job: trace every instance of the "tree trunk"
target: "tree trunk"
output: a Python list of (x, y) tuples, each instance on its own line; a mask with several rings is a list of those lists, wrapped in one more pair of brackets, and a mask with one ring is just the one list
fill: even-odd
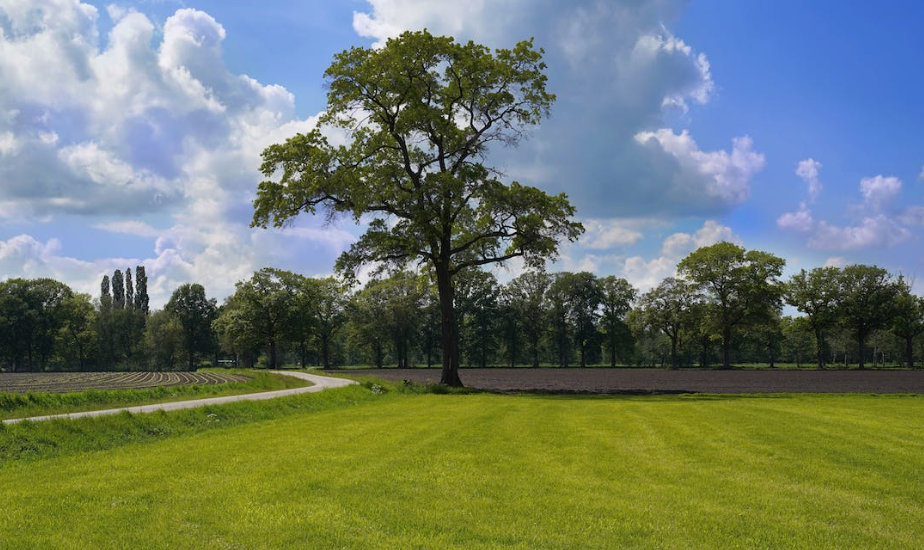
[(820, 329), (815, 331), (816, 344), (817, 368), (820, 369), (824, 369), (825, 364), (824, 351), (824, 338)]
[(677, 354), (678, 340), (678, 336), (675, 335), (671, 337), (671, 366), (672, 370), (676, 370), (678, 367), (678, 359)]
[(913, 337), (909, 335), (906, 339), (906, 350), (907, 366), (910, 370), (914, 368), (913, 351)]
[(862, 332), (858, 334), (859, 350), (859, 360), (858, 358), (859, 367), (857, 367), (861, 370), (865, 369), (866, 335)]
[(321, 337), (322, 353), (322, 365), (323, 369), (330, 369), (329, 350), (329, 335), (325, 335)]
[(275, 340), (270, 340), (270, 368), (275, 369), (277, 368), (277, 344)]
[(440, 384), (455, 387), (463, 387), (462, 381), (459, 376), (459, 362), (456, 333), (457, 329), (455, 320), (454, 301), (454, 290), (447, 262), (436, 265), (437, 279), (441, 316), (442, 371)]
[(730, 350), (731, 330), (726, 328), (727, 329), (723, 329), (723, 369), (731, 369), (730, 360)]

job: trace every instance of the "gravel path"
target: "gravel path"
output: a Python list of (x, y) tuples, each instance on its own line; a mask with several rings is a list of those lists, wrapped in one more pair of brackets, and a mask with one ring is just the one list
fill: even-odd
[[(610, 368), (484, 368), (465, 368), (460, 370), (460, 377), (466, 386), (490, 391), (509, 392), (626, 394), (637, 393), (908, 393), (924, 394), (924, 370), (768, 370), (713, 370), (683, 369), (672, 371), (660, 369)], [(420, 383), (438, 383), (440, 376), (440, 369), (369, 369), (338, 372), (372, 376), (397, 381), (405, 379)]]
[(128, 407), (40, 416), (20, 419), (11, 419), (3, 420), (3, 424), (11, 424), (25, 420), (38, 421), (59, 418), (74, 419), (84, 417), (92, 417), (117, 414), (122, 412), (139, 413), (145, 413), (157, 411), (169, 411), (202, 407), (241, 401), (257, 401), (307, 393), (319, 392), (331, 388), (342, 387), (358, 383), (352, 380), (309, 374), (300, 372), (280, 371), (268, 371), (278, 374), (295, 377), (311, 382), (311, 386), (289, 389), (238, 395), (208, 398)]

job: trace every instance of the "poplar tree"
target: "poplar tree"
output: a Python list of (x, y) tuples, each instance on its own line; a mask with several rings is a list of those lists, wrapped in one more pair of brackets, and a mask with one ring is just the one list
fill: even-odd
[(135, 270), (135, 281), (136, 287), (134, 308), (147, 315), (149, 312), (149, 298), (147, 288), (147, 278), (145, 268), (143, 265), (138, 265)]
[(123, 274), (120, 270), (116, 270), (113, 275), (112, 280), (113, 303), (116, 309), (124, 309), (125, 303), (125, 294)]
[(132, 281), (131, 269), (127, 268), (124, 275), (125, 281), (125, 309), (134, 309), (134, 289)]

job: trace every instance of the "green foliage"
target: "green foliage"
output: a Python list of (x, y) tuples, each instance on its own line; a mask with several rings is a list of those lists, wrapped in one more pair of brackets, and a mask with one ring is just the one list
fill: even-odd
[[(73, 316), (88, 312), (78, 304), (79, 300), (68, 286), (55, 280), (46, 279), (11, 279), (0, 282), (0, 361), (13, 370), (46, 370), (55, 359), (57, 351), (64, 351), (58, 338), (61, 330), (77, 322)], [(79, 336), (81, 327), (75, 327)]]
[(787, 302), (805, 314), (815, 338), (816, 359), (818, 368), (824, 368), (828, 351), (825, 339), (826, 333), (840, 321), (839, 309), (841, 300), (840, 289), (841, 274), (840, 269), (833, 267), (820, 267), (807, 272), (803, 269), (792, 277), (783, 289)]
[(778, 312), (781, 306), (782, 288), (778, 280), (786, 261), (767, 252), (757, 251), (748, 251), (732, 243), (722, 242), (711, 246), (703, 247), (691, 253), (678, 264), (678, 272), (695, 284), (707, 296), (709, 320), (723, 340), (723, 368), (730, 368), (730, 354), (731, 340), (735, 331), (740, 328), (765, 322)]
[(217, 314), (217, 307), (215, 299), (207, 299), (203, 285), (186, 283), (182, 285), (175, 290), (165, 307), (165, 311), (175, 318), (182, 330), (184, 352), (187, 357), (189, 370), (195, 370), (197, 356), (214, 352), (215, 345), (212, 324)]
[(140, 265), (135, 268), (136, 278), (136, 285), (135, 302), (134, 307), (146, 315), (149, 313), (149, 298), (147, 290), (147, 279), (145, 267)]
[(697, 305), (701, 304), (702, 297), (698, 292), (695, 286), (683, 280), (670, 277), (662, 281), (659, 285), (642, 296), (639, 306), (640, 316), (640, 322), (648, 327), (661, 332), (670, 339), (671, 351), (671, 367), (676, 369), (679, 365), (678, 349), (682, 333), (690, 328), (695, 326), (698, 320), (694, 315)]
[(844, 268), (841, 273), (839, 289), (840, 299), (839, 311), (846, 325), (858, 340), (859, 346), (859, 367), (864, 369), (866, 357), (866, 341), (874, 330), (887, 327), (892, 315), (898, 288), (887, 271), (879, 267), (862, 265), (852, 265)]
[(897, 291), (893, 308), (893, 316), (891, 320), (891, 331), (898, 337), (902, 339), (905, 346), (904, 353), (908, 368), (914, 368), (914, 353), (913, 348), (915, 338), (924, 333), (924, 298), (911, 294), (911, 286), (901, 275), (897, 282)]
[[(301, 212), (315, 213), (321, 207), (328, 219), (347, 214), (357, 221), (370, 214), (367, 231), (337, 260), (338, 271), (351, 277), (360, 266), (376, 261), (382, 268), (420, 260), (435, 270), (440, 299), (445, 384), (459, 385), (457, 339), (453, 305), (453, 277), (466, 269), (519, 257), (533, 267), (556, 255), (559, 241), (576, 239), (584, 228), (571, 220), (575, 211), (564, 194), (553, 196), (514, 181), (507, 186), (498, 179), (499, 171), (483, 162), (492, 142), (514, 145), (547, 113), (555, 97), (547, 92), (541, 50), (534, 49), (531, 41), (520, 42), (513, 48), (492, 50), (472, 42), (463, 44), (424, 32), (405, 32), (381, 48), (354, 48), (337, 54), (325, 74), (329, 89), (327, 106), (319, 128), (265, 149), (261, 170), (268, 179), (260, 183), (254, 205), (253, 226), (285, 225)], [(338, 130), (348, 135), (348, 145), (332, 146), (323, 133)]]

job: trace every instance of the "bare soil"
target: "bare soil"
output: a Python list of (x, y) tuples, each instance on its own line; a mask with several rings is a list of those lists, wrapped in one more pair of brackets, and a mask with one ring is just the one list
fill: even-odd
[[(485, 368), (460, 369), (460, 376), (465, 386), (497, 392), (623, 394), (694, 393), (907, 393), (924, 394), (924, 370), (737, 370), (713, 370), (683, 369), (675, 371), (656, 369), (612, 368)], [(408, 380), (419, 383), (439, 383), (440, 369), (364, 369), (333, 371), (345, 374), (366, 375), (394, 381)]]
[(246, 381), (249, 377), (235, 374), (186, 372), (65, 372), (61, 373), (0, 373), (0, 393), (7, 392), (13, 393), (46, 392), (61, 393), (94, 390), (136, 389), (163, 386), (190, 385), (207, 385)]

